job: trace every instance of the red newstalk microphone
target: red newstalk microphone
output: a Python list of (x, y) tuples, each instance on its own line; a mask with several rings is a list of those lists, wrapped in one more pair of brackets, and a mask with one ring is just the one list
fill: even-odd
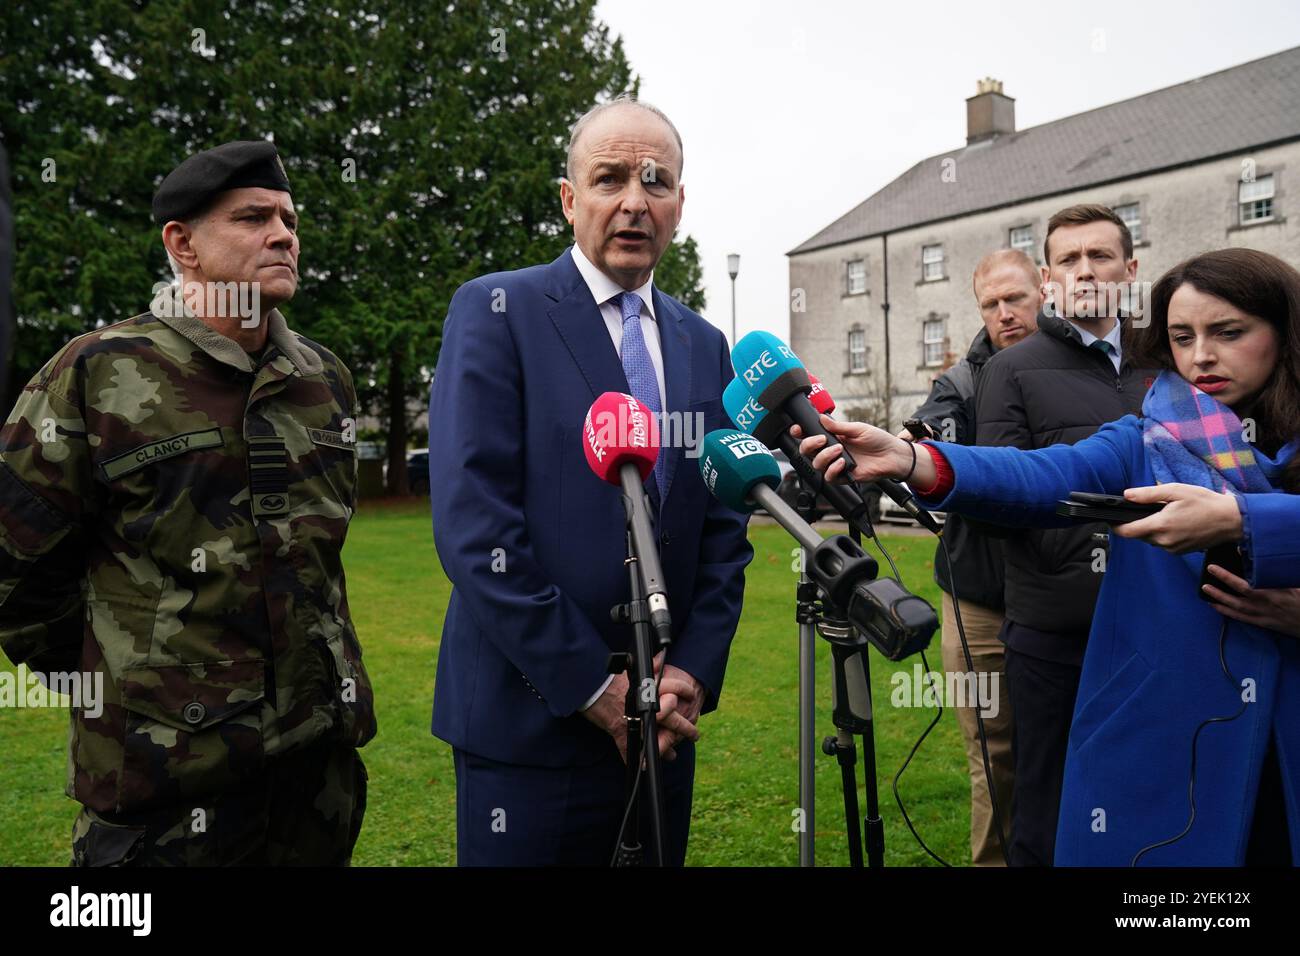
[(584, 421), (584, 450), (589, 467), (603, 480), (615, 485), (621, 484), (622, 465), (634, 465), (643, 482), (653, 470), (659, 453), (659, 432), (653, 413), (635, 397), (623, 393), (605, 392), (591, 405)]
[(589, 466), (600, 479), (622, 488), (624, 508), (632, 541), (633, 553), (640, 573), (653, 627), (661, 646), (667, 646), (671, 639), (671, 624), (665, 583), (650, 517), (650, 506), (643, 483), (653, 472), (659, 453), (659, 429), (653, 413), (635, 397), (624, 393), (605, 392), (590, 406), (584, 422), (584, 452)]
[(818, 378), (810, 373), (809, 377), (812, 388), (808, 396), (810, 402), (818, 413), (830, 415), (835, 409), (835, 404), (828, 391), (822, 384)]

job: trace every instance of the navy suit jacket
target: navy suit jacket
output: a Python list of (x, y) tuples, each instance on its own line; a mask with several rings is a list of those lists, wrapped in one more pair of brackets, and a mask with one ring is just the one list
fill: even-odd
[[(441, 638), (432, 721), (432, 733), (461, 749), (495, 760), (540, 767), (591, 764), (613, 753), (613, 740), (579, 711), (606, 677), (608, 653), (630, 646), (631, 627), (611, 622), (610, 607), (629, 598), (624, 514), (620, 489), (599, 479), (587, 465), (581, 442), (585, 414), (596, 396), (630, 389), (598, 306), (567, 250), (551, 264), (484, 276), (464, 284), (450, 302), (429, 408), (429, 459), (433, 528), (439, 558), (453, 586)], [(717, 707), (729, 648), (741, 611), (745, 568), (752, 556), (743, 518), (712, 499), (681, 443), (665, 449), (665, 501), (648, 479), (675, 635), (667, 660), (696, 677), (706, 687), (705, 711)], [(722, 390), (733, 376), (725, 336), (697, 314), (655, 289), (654, 304), (664, 361), (666, 409), (703, 421), (693, 440), (729, 424), (721, 403)]]

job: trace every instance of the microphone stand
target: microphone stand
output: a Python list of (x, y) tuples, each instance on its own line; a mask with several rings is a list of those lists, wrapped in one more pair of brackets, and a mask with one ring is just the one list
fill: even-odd
[[(854, 658), (846, 655), (844, 661), (835, 665), (837, 677), (843, 676), (844, 682), (841, 686), (848, 688), (845, 723), (853, 726), (862, 737), (867, 813), (864, 823), (868, 864), (872, 867), (884, 867), (884, 828), (879, 809), (877, 776), (878, 770), (874, 737), (873, 705), (870, 674), (869, 643), (854, 629), (852, 635), (855, 647), (852, 653), (860, 663), (860, 673), (851, 667)], [(861, 535), (858, 527), (851, 527), (848, 532), (855, 544), (861, 545)]]
[[(633, 642), (631, 652), (610, 654), (609, 673), (627, 672), (629, 683), (624, 711), (627, 722), (627, 760), (625, 780), (625, 815), (615, 862), (620, 867), (644, 865), (644, 851), (640, 837), (640, 799), (648, 798), (653, 866), (665, 866), (664, 793), (661, 772), (656, 716), (659, 700), (653, 669), (652, 633), (648, 605), (631, 529), (631, 507), (628, 503), (627, 559), (631, 594), (629, 603), (616, 605), (610, 613), (615, 622), (633, 624)], [(639, 788), (644, 764), (644, 790)]]
[[(858, 868), (863, 866), (863, 836), (864, 832), (868, 866), (875, 868), (884, 867), (884, 831), (878, 803), (877, 770), (868, 654), (869, 644), (838, 611), (824, 606), (818, 625), (818, 632), (832, 647), (832, 666), (833, 722), (837, 732), (823, 740), (822, 750), (827, 755), (836, 757), (840, 766), (851, 867)], [(857, 752), (853, 735), (861, 735), (867, 806), (867, 814), (863, 819), (863, 829), (859, 830), (859, 807), (856, 784)]]
[[(815, 702), (814, 687), (815, 631), (832, 646), (832, 719), (838, 733), (823, 740), (822, 752), (836, 757), (840, 766), (850, 866), (863, 867), (864, 832), (868, 866), (876, 869), (884, 865), (884, 827), (879, 808), (868, 642), (832, 603), (818, 601), (819, 587), (806, 575), (807, 548), (803, 549), (804, 564), (797, 589), (796, 618), (800, 626), (800, 682), (799, 789), (805, 829), (800, 836), (800, 866), (814, 867), (813, 828), (815, 798), (813, 780)], [(857, 751), (853, 735), (861, 735), (867, 806), (867, 813), (860, 830), (856, 775)], [(811, 524), (816, 512), (816, 496), (796, 474), (800, 489), (797, 512)], [(856, 545), (861, 543), (861, 532), (850, 524), (849, 533)]]
[[(802, 828), (799, 833), (799, 867), (815, 867), (815, 779), (814, 775), (816, 722), (815, 673), (817, 606), (818, 587), (807, 574), (808, 549), (801, 546), (801, 561), (799, 581), (796, 588), (796, 618), (799, 628), (798, 650), (799, 696), (799, 806), (802, 811)], [(815, 514), (816, 500), (801, 478), (796, 475), (799, 490), (796, 511), (810, 523)]]

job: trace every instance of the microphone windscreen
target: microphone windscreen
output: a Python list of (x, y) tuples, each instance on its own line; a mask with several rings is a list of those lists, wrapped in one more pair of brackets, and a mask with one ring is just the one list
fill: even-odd
[(659, 437), (658, 424), (649, 408), (633, 396), (623, 393), (605, 392), (590, 407), (585, 419), (583, 448), (588, 464), (598, 477), (614, 485), (621, 485), (621, 466), (627, 462), (636, 465), (643, 481), (652, 473), (659, 453)]
[(780, 467), (771, 452), (754, 436), (733, 429), (718, 429), (706, 435), (702, 444), (699, 467), (703, 479), (710, 492), (731, 509), (744, 513), (752, 512), (758, 504), (749, 498), (751, 490), (758, 484), (765, 484), (774, 489), (779, 487), (781, 478)]
[(782, 412), (772, 412), (760, 404), (750, 393), (741, 379), (732, 380), (723, 392), (723, 405), (728, 415), (739, 430), (751, 433), (770, 448), (777, 447), (781, 433), (789, 430), (792, 421)]
[(753, 398), (742, 379), (734, 378), (724, 389), (722, 398), (724, 409), (729, 417), (739, 430), (753, 433), (755, 426), (767, 416), (768, 410), (762, 406)]
[(809, 377), (812, 389), (808, 396), (810, 402), (819, 414), (831, 414), (835, 408), (835, 404), (829, 392), (817, 377), (810, 373)]
[(751, 394), (767, 409), (779, 409), (790, 396), (798, 392), (808, 393), (811, 389), (808, 374), (802, 363), (781, 339), (769, 333), (756, 330), (743, 337), (732, 350), (732, 361), (737, 377), (744, 382)]

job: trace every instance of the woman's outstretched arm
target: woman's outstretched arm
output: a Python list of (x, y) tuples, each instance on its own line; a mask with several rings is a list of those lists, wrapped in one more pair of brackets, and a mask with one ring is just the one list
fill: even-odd
[[(1034, 451), (1005, 447), (977, 447), (940, 443), (910, 444), (876, 427), (859, 423), (838, 423), (824, 415), (821, 422), (855, 458), (854, 478), (861, 480), (884, 478), (903, 480), (934, 510), (951, 511), (986, 521), (1015, 526), (1062, 526), (1071, 522), (1055, 514), (1056, 502), (1074, 491), (1119, 494), (1131, 483), (1130, 465), (1142, 435), (1136, 418), (1129, 416), (1108, 424), (1091, 437), (1073, 445), (1058, 445)], [(802, 440), (801, 450), (832, 481), (844, 471), (840, 445), (827, 446), (824, 436), (813, 436)], [(935, 487), (943, 462), (951, 472), (951, 479)], [(941, 459), (937, 461), (926, 449), (933, 449)], [(917, 451), (913, 470), (913, 447)]]

